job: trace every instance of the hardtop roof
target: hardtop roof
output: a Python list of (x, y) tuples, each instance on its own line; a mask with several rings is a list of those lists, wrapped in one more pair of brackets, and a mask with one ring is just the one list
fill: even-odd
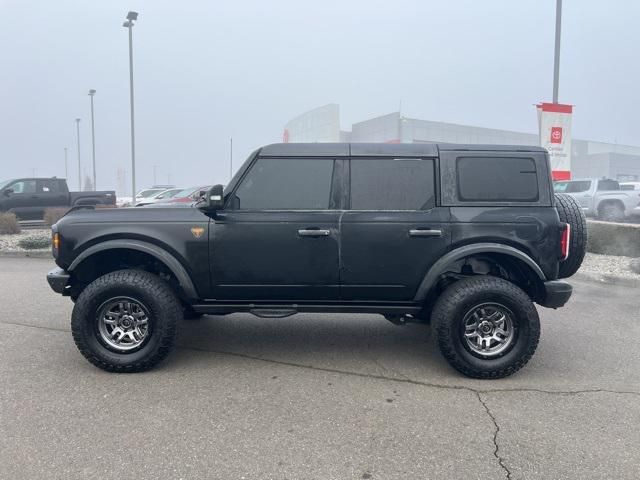
[(440, 151), (470, 151), (487, 152), (485, 151), (545, 152), (545, 148), (533, 146), (513, 145), (489, 145), (455, 144), (417, 143), (276, 143), (262, 147), (259, 152), (260, 156), (304, 156), (321, 157), (362, 156), (378, 156), (437, 157)]

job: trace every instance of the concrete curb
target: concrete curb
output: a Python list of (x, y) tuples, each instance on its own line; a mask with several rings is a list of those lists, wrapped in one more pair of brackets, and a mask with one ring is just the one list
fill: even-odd
[[(640, 279), (628, 277), (606, 274), (602, 274), (587, 272), (577, 272), (572, 278), (585, 281), (615, 285), (634, 287), (640, 287)], [(570, 283), (570, 279), (568, 279)]]
[(43, 251), (41, 250), (36, 250), (32, 251), (0, 251), (0, 257), (19, 258), (51, 258), (53, 261), (53, 258), (50, 250)]

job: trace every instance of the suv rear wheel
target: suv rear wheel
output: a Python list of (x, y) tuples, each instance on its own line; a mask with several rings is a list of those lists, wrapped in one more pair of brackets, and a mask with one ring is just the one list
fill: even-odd
[(137, 372), (150, 369), (166, 357), (172, 349), (175, 343), (177, 320), (182, 317), (182, 308), (172, 289), (159, 277), (148, 272), (135, 270), (121, 270), (104, 275), (87, 286), (78, 297), (73, 310), (72, 319), (72, 331), (75, 343), (84, 357), (98, 367), (111, 372)]
[(436, 303), (432, 317), (432, 323), (436, 333), (441, 352), (451, 365), (466, 376), (484, 379), (505, 377), (514, 373), (525, 365), (535, 352), (539, 340), (540, 326), (537, 310), (528, 295), (517, 286), (503, 279), (490, 276), (477, 276), (458, 281), (445, 290)]

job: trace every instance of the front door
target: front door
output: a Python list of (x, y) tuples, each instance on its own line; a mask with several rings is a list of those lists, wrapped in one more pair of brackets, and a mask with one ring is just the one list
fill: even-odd
[(341, 222), (342, 257), (341, 278), (343, 300), (358, 301), (412, 301), (419, 285), (433, 263), (446, 253), (451, 243), (451, 233), (449, 229), (449, 209), (436, 205), (435, 159), (417, 158), (354, 158), (350, 161), (350, 208), (344, 215)]
[(6, 187), (13, 191), (4, 198), (3, 205), (5, 210), (15, 213), (20, 220), (31, 220), (41, 218), (42, 212), (42, 208), (38, 203), (39, 201), (36, 192), (36, 179), (26, 179), (24, 180), (19, 180)]
[(300, 301), (335, 300), (339, 299), (339, 237), (338, 182), (334, 170), (342, 167), (342, 161), (329, 158), (257, 158), (229, 197), (225, 209), (217, 213), (210, 223), (210, 249), (212, 284), (211, 297), (216, 300), (231, 301), (269, 301), (285, 303)]

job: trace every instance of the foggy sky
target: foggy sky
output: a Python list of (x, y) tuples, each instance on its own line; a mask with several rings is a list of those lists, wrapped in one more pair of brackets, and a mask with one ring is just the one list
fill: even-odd
[[(555, 0), (393, 1), (352, 0), (311, 2), (298, 0), (234, 1), (64, 1), (0, 0), (0, 68), (0, 180), (22, 176), (64, 176), (64, 146), (69, 147), (69, 184), (77, 189), (75, 118), (80, 116), (82, 172), (91, 175), (90, 110), (88, 89), (96, 89), (96, 146), (98, 189), (115, 188), (117, 166), (130, 171), (128, 60), (128, 36), (122, 24), (128, 9), (141, 13), (134, 30), (134, 44), (138, 188), (153, 183), (152, 166), (158, 165), (158, 182), (170, 181), (181, 186), (229, 181), (229, 137), (233, 136), (236, 168), (259, 145), (280, 141), (284, 124), (299, 113), (329, 103), (340, 103), (343, 129), (360, 120), (398, 110), (401, 101), (404, 116), (424, 119), (537, 133), (535, 102), (551, 100), (552, 89)], [(640, 1), (564, 0), (560, 102), (575, 104), (574, 137), (639, 145), (640, 71)]]

